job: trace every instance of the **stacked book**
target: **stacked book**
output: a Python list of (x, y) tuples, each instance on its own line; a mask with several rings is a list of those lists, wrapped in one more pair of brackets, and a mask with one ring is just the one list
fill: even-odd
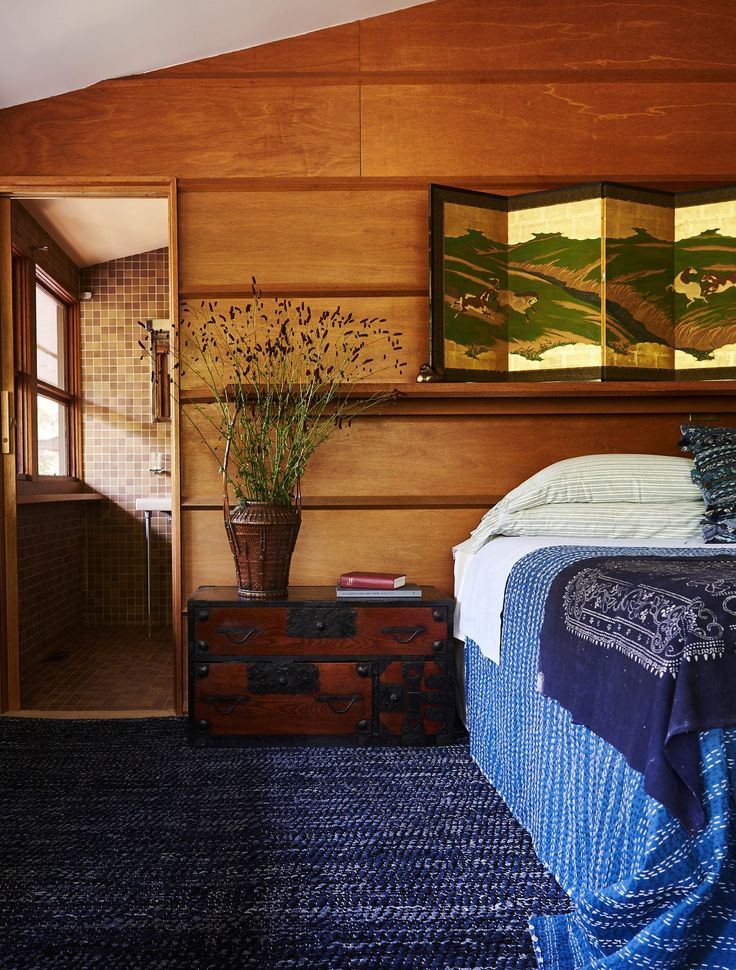
[(412, 598), (421, 597), (422, 593), (421, 587), (406, 583), (406, 576), (401, 574), (352, 571), (341, 575), (336, 586), (336, 598)]

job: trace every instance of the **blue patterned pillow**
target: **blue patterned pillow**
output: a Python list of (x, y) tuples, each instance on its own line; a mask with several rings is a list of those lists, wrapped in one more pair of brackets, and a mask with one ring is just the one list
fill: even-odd
[(699, 426), (694, 424), (683, 424), (681, 430), (680, 449), (691, 451), (695, 467), (692, 472), (693, 481), (700, 489), (705, 500), (706, 510), (701, 526), (705, 541), (711, 543), (736, 543), (736, 428)]

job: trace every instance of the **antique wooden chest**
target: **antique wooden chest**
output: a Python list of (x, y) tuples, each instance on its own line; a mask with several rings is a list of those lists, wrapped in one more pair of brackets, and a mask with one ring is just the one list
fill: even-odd
[(423, 587), (421, 598), (337, 599), (333, 587), (291, 587), (285, 600), (241, 600), (234, 587), (199, 587), (188, 601), (189, 675), (189, 731), (194, 743), (300, 742), (364, 744), (445, 744), (456, 738), (452, 626), (453, 600), (430, 587)]

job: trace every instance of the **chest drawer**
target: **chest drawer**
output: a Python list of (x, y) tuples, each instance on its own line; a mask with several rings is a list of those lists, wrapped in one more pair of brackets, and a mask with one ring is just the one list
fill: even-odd
[(378, 652), (424, 655), (441, 649), (440, 644), (449, 637), (448, 610), (442, 606), (394, 607), (383, 604), (379, 607), (306, 603), (283, 606), (196, 606), (193, 611), (193, 651), (196, 658), (251, 656), (266, 650), (269, 655), (306, 655), (316, 652), (331, 655), (345, 655)]
[(346, 662), (257, 661), (253, 663), (237, 662), (196, 664), (192, 673), (192, 715), (194, 723), (202, 732), (237, 735), (350, 735), (370, 732), (372, 709), (372, 665)]

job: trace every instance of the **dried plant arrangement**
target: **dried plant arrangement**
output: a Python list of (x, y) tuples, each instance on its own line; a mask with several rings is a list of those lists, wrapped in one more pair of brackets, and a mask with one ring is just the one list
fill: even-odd
[(242, 304), (222, 309), (217, 301), (183, 304), (184, 318), (180, 324), (173, 379), (180, 384), (185, 373), (188, 387), (196, 383), (207, 389), (213, 404), (190, 404), (203, 419), (195, 424), (233, 493), (238, 508), (252, 502), (292, 506), (305, 468), (317, 449), (343, 424), (379, 405), (395, 399), (395, 392), (371, 391), (367, 380), (390, 382), (403, 374), (401, 332), (391, 329), (384, 318), (356, 318), (339, 307), (314, 313), (308, 304), (284, 298), (263, 299), (253, 279), (251, 297)]

